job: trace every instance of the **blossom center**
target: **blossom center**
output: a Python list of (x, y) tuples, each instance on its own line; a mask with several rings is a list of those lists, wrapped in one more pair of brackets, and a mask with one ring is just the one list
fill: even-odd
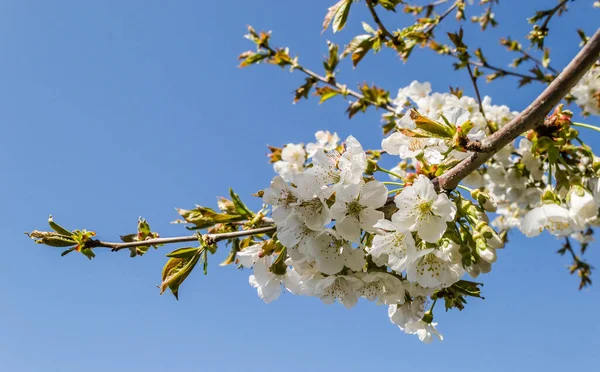
[(357, 199), (356, 199), (347, 204), (347, 213), (345, 213), (349, 216), (358, 216), (361, 211), (366, 208), (362, 205), (361, 205)]
[(422, 139), (415, 138), (411, 138), (408, 142), (408, 146), (409, 150), (415, 152), (415, 151), (423, 149), (425, 147), (424, 145), (424, 141), (420, 140)]
[(418, 204), (417, 206), (417, 210), (418, 210), (420, 215), (422, 216), (433, 215), (433, 201), (429, 200), (431, 201), (424, 201)]

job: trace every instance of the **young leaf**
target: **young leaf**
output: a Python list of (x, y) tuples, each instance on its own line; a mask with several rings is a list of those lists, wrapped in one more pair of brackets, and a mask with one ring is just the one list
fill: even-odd
[(167, 257), (174, 258), (190, 258), (198, 252), (201, 248), (197, 247), (187, 247), (183, 248), (180, 248), (173, 251), (166, 255)]
[(230, 187), (230, 196), (233, 202), (238, 214), (242, 216), (252, 216), (253, 212), (243, 203), (239, 197), (238, 193), (237, 195)]
[(320, 96), (320, 100), (319, 102), (320, 104), (333, 97), (339, 94), (340, 92), (328, 86), (324, 86), (326, 87), (318, 87), (313, 95)]
[(178, 291), (180, 286), (192, 271), (200, 258), (201, 252), (197, 251), (192, 257), (184, 258), (170, 258), (164, 267), (162, 273), (162, 284), (159, 286), (161, 295), (168, 287), (171, 291), (177, 300), (178, 298)]
[(353, 0), (341, 0), (334, 4), (333, 6), (329, 7), (323, 23), (323, 32), (332, 24), (332, 28), (334, 33), (343, 29), (347, 20), (350, 9)]
[(293, 102), (294, 104), (296, 103), (302, 98), (308, 99), (308, 94), (309, 96), (310, 91), (317, 81), (316, 79), (312, 77), (307, 77), (306, 80), (305, 84), (304, 84), (295, 90), (294, 98)]
[(48, 221), (51, 228), (57, 233), (64, 236), (70, 237), (72, 234), (72, 232), (64, 228), (53, 221), (53, 219), (52, 215), (50, 215)]

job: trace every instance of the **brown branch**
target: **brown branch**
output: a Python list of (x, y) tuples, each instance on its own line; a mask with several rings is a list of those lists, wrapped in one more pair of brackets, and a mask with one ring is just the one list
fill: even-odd
[(394, 46), (399, 46), (400, 44), (398, 40), (393, 35), (384, 25), (378, 15), (375, 9), (375, 5), (374, 5), (372, 0), (366, 0), (366, 4), (369, 10), (374, 21), (384, 36), (388, 38), (392, 42)]
[(559, 4), (550, 10), (545, 19), (543, 23), (540, 27), (540, 29), (544, 30), (548, 30), (548, 25), (550, 21), (553, 17), (561, 8), (565, 7), (566, 3), (570, 0), (562, 0)]
[(478, 104), (480, 113), (481, 113), (484, 118), (487, 127), (489, 128), (490, 126), (486, 116), (485, 115), (484, 109), (482, 103), (482, 101), (477, 82), (477, 78), (474, 74), (471, 68), (470, 64), (467, 64), (467, 69), (475, 91)]
[(456, 188), (460, 181), (478, 168), (493, 156), (493, 154), (514, 140), (521, 134), (544, 123), (544, 118), (563, 98), (582, 77), (594, 64), (598, 60), (600, 53), (600, 29), (598, 29), (588, 42), (571, 61), (568, 65), (544, 91), (524, 110), (506, 125), (498, 131), (481, 141), (481, 147), (484, 152), (473, 153), (447, 172), (435, 180), (439, 188), (448, 190)]
[[(388, 111), (396, 115), (396, 108), (390, 105), (381, 105), (375, 102), (369, 100), (363, 95), (355, 91), (350, 89), (345, 85), (338, 83), (335, 79), (331, 78), (327, 78), (316, 73), (298, 64), (294, 64), (293, 68), (300, 71), (313, 78), (323, 83), (333, 87), (337, 88), (342, 95), (349, 95), (363, 101), (368, 102), (376, 107), (379, 107)], [(275, 50), (268, 46), (263, 45), (262, 47), (269, 51), (270, 55), (275, 55), (277, 53)]]
[(541, 60), (533, 56), (524, 50), (520, 48), (519, 52), (539, 66), (545, 69), (547, 69), (556, 74), (558, 73), (558, 70), (549, 65), (545, 67)]
[[(490, 63), (470, 60), (469, 59), (469, 64), (477, 67), (489, 69), (507, 75), (523, 78), (535, 80), (540, 80), (536, 76), (532, 75), (528, 75), (508, 70), (498, 67), (488, 64)], [(455, 53), (450, 55), (457, 57)]]
[(442, 20), (448, 16), (458, 5), (461, 1), (457, 0), (449, 7), (447, 9), (436, 21), (436, 22), (427, 26), (423, 31), (424, 34), (431, 34), (436, 27), (440, 24)]
[[(534, 76), (511, 71), (491, 65), (486, 62), (482, 62), (471, 60), (467, 63), (477, 67), (489, 69), (506, 75), (533, 80), (541, 80)], [(396, 46), (398, 45), (398, 41), (389, 30), (388, 31), (376, 12), (373, 5), (372, 0), (368, 0), (367, 5), (374, 21), (378, 26), (382, 33), (383, 39), (391, 41)], [(430, 24), (422, 30), (425, 35), (431, 35), (434, 30), (441, 22), (445, 18), (455, 10), (461, 0), (457, 0), (442, 13), (435, 23)], [(442, 0), (429, 5), (437, 6), (446, 2), (449, 0)], [(454, 57), (459, 57), (454, 53), (450, 53), (448, 54)], [(352, 95), (354, 94), (348, 93)]]
[(201, 237), (208, 241), (215, 243), (223, 240), (253, 235), (272, 233), (276, 231), (276, 226), (270, 226), (255, 229), (238, 231), (226, 233), (197, 235), (176, 237), (150, 239), (141, 241), (121, 243), (115, 242), (106, 242), (98, 240), (90, 240), (85, 246), (89, 248), (110, 248), (114, 251), (118, 251), (122, 249), (135, 247), (188, 242), (197, 241)]

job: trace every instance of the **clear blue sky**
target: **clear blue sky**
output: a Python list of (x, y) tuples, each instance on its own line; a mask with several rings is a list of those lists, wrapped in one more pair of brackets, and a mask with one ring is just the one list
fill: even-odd
[[(577, 291), (578, 280), (566, 272), (567, 259), (554, 254), (561, 242), (547, 236), (527, 241), (515, 232), (491, 274), (483, 276), (485, 300), (471, 300), (466, 310), (435, 314), (446, 341), (427, 346), (401, 332), (387, 320), (387, 309), (364, 301), (350, 311), (339, 305), (325, 306), (317, 299), (286, 295), (266, 306), (248, 284), (248, 273), (217, 265), (227, 252), (222, 251), (212, 260), (207, 277), (196, 271), (181, 288), (179, 303), (169, 294), (157, 295), (166, 248), (132, 260), (127, 253), (100, 252), (93, 262), (76, 253), (61, 259), (60, 250), (34, 245), (22, 232), (45, 228), (49, 212), (66, 227), (94, 229), (106, 241), (134, 231), (138, 215), (144, 216), (162, 236), (182, 235), (185, 229), (168, 223), (177, 217), (173, 207), (192, 207), (195, 203), (214, 206), (215, 196), (226, 194), (229, 186), (257, 206), (249, 194), (267, 186), (273, 174), (265, 159), (266, 145), (311, 141), (316, 130), (325, 129), (357, 137), (367, 147), (379, 147), (380, 139), (378, 112), (346, 120), (341, 100), (319, 106), (314, 100), (292, 105), (292, 93), (304, 77), (269, 66), (238, 70), (236, 56), (252, 46), (242, 37), (247, 24), (274, 31), (274, 43), (289, 45), (305, 64), (319, 70), (327, 37), (343, 44), (360, 29), (360, 21), (368, 19), (362, 3), (350, 17), (348, 30), (339, 35), (319, 34), (322, 17), (330, 1), (12, 1), (0, 3), (0, 124), (0, 163), (2, 212), (0, 216), (0, 277), (5, 286), (0, 301), (0, 371), (220, 371), (391, 370), (413, 368), (450, 371), (565, 370), (576, 366), (593, 371), (600, 361), (597, 318), (600, 302), (598, 284), (587, 291)], [(394, 91), (415, 79), (431, 81), (436, 92), (458, 85), (473, 95), (465, 71), (453, 73), (449, 60), (418, 50), (405, 66), (389, 51), (376, 58), (369, 56), (355, 72), (343, 63), (340, 78), (351, 85), (367, 80)], [(509, 61), (495, 40), (506, 33), (519, 37), (527, 33), (526, 15), (554, 1), (503, 2), (496, 10), (502, 29), (470, 35), (471, 44), (485, 46), (488, 57), (505, 66)], [(578, 1), (559, 23), (568, 31), (552, 31), (553, 65), (563, 68), (577, 50), (576, 26), (591, 34), (598, 27), (599, 11), (591, 8), (592, 1)], [(517, 91), (513, 79), (482, 87), (498, 103), (520, 110), (543, 88), (539, 84)], [(589, 259), (600, 267), (596, 243), (590, 248)], [(600, 144), (595, 133), (584, 133), (591, 143)]]

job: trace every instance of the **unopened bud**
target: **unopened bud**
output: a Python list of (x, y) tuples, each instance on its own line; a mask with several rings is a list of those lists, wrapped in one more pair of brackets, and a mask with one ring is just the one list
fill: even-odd
[(367, 162), (367, 166), (365, 172), (365, 174), (369, 175), (373, 175), (376, 170), (377, 172), (378, 167), (377, 162), (371, 159), (368, 159)]
[(477, 266), (478, 266), (481, 273), (485, 274), (490, 272), (492, 268), (492, 264), (484, 260), (480, 260)]
[(478, 202), (483, 209), (489, 212), (496, 212), (497, 208), (497, 204), (494, 199), (490, 197), (487, 193), (484, 192), (479, 189), (476, 189), (471, 192), (471, 196), (478, 201)]
[(474, 265), (465, 266), (466, 270), (470, 276), (474, 279), (476, 279), (479, 275), (481, 271), (480, 270), (479, 265), (474, 264)]
[(556, 203), (558, 199), (557, 195), (551, 190), (550, 189), (546, 189), (542, 195), (542, 202), (546, 204), (549, 204)]
[(433, 313), (429, 309), (423, 316), (422, 321), (426, 323), (431, 323), (433, 320)]

